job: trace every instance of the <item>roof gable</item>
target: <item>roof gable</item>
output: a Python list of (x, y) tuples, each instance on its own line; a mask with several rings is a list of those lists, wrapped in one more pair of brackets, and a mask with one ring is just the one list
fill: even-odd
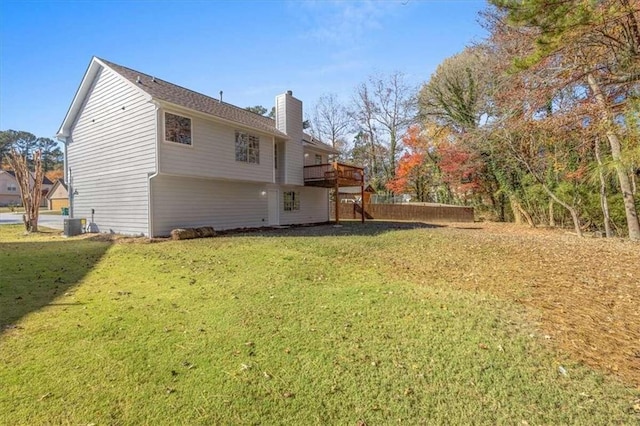
[[(6, 173), (10, 176), (15, 180), (17, 181), (16, 174), (15, 176), (15, 171), (11, 170), (0, 170), (0, 173)], [(47, 185), (53, 185), (53, 182), (45, 176), (43, 176), (43, 179), (42, 184)], [(34, 177), (33, 172), (29, 171), (30, 175), (33, 180)]]
[[(53, 184), (53, 185), (51, 189), (49, 190), (46, 198), (48, 199), (52, 199), (55, 195), (62, 195), (62, 198), (68, 198), (68, 190), (67, 186), (64, 181), (65, 180), (59, 179)], [(61, 194), (55, 194), (57, 193), (59, 188), (62, 188)]]
[(101, 67), (106, 67), (147, 95), (150, 99), (174, 105), (205, 114), (279, 137), (287, 138), (286, 134), (278, 130), (275, 125), (275, 120), (260, 115), (239, 107), (232, 105), (141, 72), (95, 57), (92, 60), (59, 131), (57, 136), (68, 136), (72, 125), (83, 104), (85, 98), (88, 94), (92, 84)]

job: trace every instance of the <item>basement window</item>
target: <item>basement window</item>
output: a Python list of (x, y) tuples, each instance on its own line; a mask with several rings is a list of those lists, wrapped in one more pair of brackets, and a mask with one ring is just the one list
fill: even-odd
[(166, 112), (165, 113), (165, 140), (171, 142), (187, 145), (192, 145), (192, 124), (190, 118)]
[(283, 193), (284, 206), (284, 211), (291, 211), (300, 210), (300, 197), (298, 192), (291, 191)]
[(254, 135), (238, 131), (235, 131), (235, 161), (259, 164), (260, 153), (259, 152), (259, 137)]

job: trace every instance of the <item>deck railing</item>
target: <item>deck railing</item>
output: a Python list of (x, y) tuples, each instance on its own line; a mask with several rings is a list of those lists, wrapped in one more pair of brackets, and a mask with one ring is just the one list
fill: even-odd
[(355, 185), (359, 185), (364, 182), (364, 172), (363, 168), (335, 162), (333, 163), (304, 166), (304, 181), (309, 183), (314, 182), (324, 182), (329, 183), (334, 182), (337, 180), (343, 183), (341, 184), (351, 183)]

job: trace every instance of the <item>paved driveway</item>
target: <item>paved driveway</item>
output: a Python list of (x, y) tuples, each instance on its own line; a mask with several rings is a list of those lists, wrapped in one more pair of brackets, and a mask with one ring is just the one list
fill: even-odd
[[(64, 230), (64, 219), (69, 217), (67, 216), (58, 215), (40, 214), (38, 222), (39, 226), (42, 226), (60, 230)], [(23, 224), (22, 213), (10, 213), (0, 212), (0, 225), (9, 224)]]

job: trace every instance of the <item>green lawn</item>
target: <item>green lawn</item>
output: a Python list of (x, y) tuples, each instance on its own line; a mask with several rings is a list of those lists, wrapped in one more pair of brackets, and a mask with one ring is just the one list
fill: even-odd
[(24, 236), (20, 226), (0, 226), (0, 424), (93, 424), (98, 425), (163, 424), (531, 424), (637, 424), (640, 419), (632, 407), (639, 395), (637, 389), (575, 363), (538, 336), (535, 313), (484, 292), (455, 290), (438, 276), (403, 274), (387, 260), (408, 241), (421, 242), (416, 257), (438, 256), (448, 236), (420, 227), (403, 229), (347, 223), (341, 228), (323, 227), (296, 232), (248, 234), (179, 242), (133, 243), (59, 237), (57, 233)]

